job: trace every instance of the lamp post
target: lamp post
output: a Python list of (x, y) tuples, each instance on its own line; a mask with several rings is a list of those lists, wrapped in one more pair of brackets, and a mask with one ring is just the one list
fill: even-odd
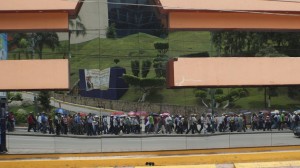
[(211, 110), (212, 118), (211, 116), (212, 120), (212, 125), (211, 123), (212, 127), (212, 133), (214, 133), (215, 128), (214, 127), (215, 123), (214, 122), (214, 113), (215, 99), (215, 95), (216, 89), (212, 88), (210, 89), (211, 99)]
[(0, 101), (0, 153), (5, 153), (7, 152), (6, 141), (6, 113), (7, 99), (5, 98), (1, 98)]

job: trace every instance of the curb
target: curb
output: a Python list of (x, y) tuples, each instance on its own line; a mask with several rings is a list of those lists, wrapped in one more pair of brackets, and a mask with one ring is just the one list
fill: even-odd
[[(93, 139), (112, 138), (144, 138), (163, 137), (206, 137), (224, 135), (235, 135), (254, 134), (276, 134), (280, 133), (289, 134), (293, 134), (293, 132), (292, 130), (288, 131), (274, 131), (254, 132), (233, 132), (221, 133), (197, 134), (199, 133), (193, 134), (133, 134), (129, 135), (125, 134), (117, 135), (111, 135), (111, 134), (87, 136), (88, 135), (76, 135), (70, 134), (66, 135), (62, 134), (58, 136), (54, 134), (45, 134), (39, 133), (40, 134), (21, 133), (8, 132), (5, 134), (9, 135), (22, 136), (33, 136), (52, 137), (57, 137), (76, 138), (85, 138), (83, 139), (89, 138)], [(19, 129), (27, 129), (27, 127), (19, 127)]]
[(144, 138), (163, 137), (207, 137), (211, 136), (228, 135), (228, 136), (233, 135), (255, 134), (270, 134), (285, 133), (289, 133), (293, 134), (293, 132), (291, 131), (284, 131), (282, 132), (256, 132), (236, 133), (230, 133), (206, 134), (146, 134), (138, 135), (140, 134), (134, 135), (107, 135), (97, 136), (77, 135), (59, 135), (59, 136), (51, 134), (30, 134), (14, 133), (8, 132), (7, 135), (22, 136), (31, 136), (50, 137), (57, 137), (74, 138), (78, 138), (87, 139), (85, 138), (94, 139), (113, 138)]

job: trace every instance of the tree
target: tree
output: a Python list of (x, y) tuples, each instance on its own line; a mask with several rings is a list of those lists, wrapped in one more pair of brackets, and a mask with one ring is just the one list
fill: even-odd
[(117, 64), (121, 61), (118, 59), (114, 59), (114, 63)]
[(112, 39), (116, 38), (117, 34), (116, 33), (115, 23), (113, 23), (108, 27), (106, 29), (106, 37)]
[(142, 93), (142, 94), (139, 99), (138, 102), (143, 102), (145, 101), (147, 96), (149, 95), (150, 91), (156, 88), (160, 88), (164, 85), (166, 81), (165, 78), (140, 78), (132, 75), (124, 74), (123, 77), (124, 81), (130, 85), (136, 87), (138, 87)]
[(54, 32), (40, 32), (38, 33), (34, 33), (33, 38), (34, 36), (35, 45), (35, 49), (37, 50), (39, 57), (39, 59), (41, 59), (43, 58), (42, 54), (44, 47), (44, 46), (48, 46), (49, 48), (53, 50), (59, 46), (60, 46), (58, 34)]
[(167, 72), (166, 67), (167, 66), (168, 56), (166, 54), (168, 51), (169, 47), (169, 43), (165, 42), (156, 42), (154, 43), (154, 47), (158, 52), (157, 56), (153, 61), (153, 66), (155, 70), (156, 76), (156, 77), (160, 78), (161, 77), (166, 77)]
[(209, 88), (207, 89), (199, 89), (195, 91), (195, 96), (201, 99), (202, 104), (206, 107), (212, 107), (217, 108), (221, 106), (223, 103), (223, 108), (232, 107), (234, 106), (234, 102), (242, 98), (249, 96), (249, 93), (247, 89), (241, 88), (237, 88), (231, 89), (229, 93), (226, 95), (225, 96), (222, 89), (213, 89)]
[(50, 112), (51, 108), (50, 103), (50, 92), (48, 91), (40, 91), (40, 92), (37, 99), (40, 103), (44, 111), (49, 112)]
[(137, 60), (133, 60), (135, 61), (131, 61), (131, 69), (134, 76), (139, 77), (140, 69), (140, 62)]
[(18, 59), (21, 59), (21, 54), (25, 54), (27, 60), (29, 58), (30, 48), (32, 44), (31, 43), (30, 36), (27, 35), (29, 34), (23, 33), (15, 33), (10, 35), (12, 38), (13, 39), (8, 41), (8, 45), (9, 51), (15, 50), (12, 52), (15, 52), (18, 57)]
[(143, 60), (142, 63), (142, 78), (146, 78), (148, 74), (150, 71), (152, 63), (150, 60)]
[[(85, 36), (86, 34), (86, 28), (84, 24), (83, 24), (80, 16), (78, 15), (76, 19), (73, 19), (69, 20), (69, 24), (72, 29), (70, 29), (71, 34), (74, 34), (74, 32), (77, 38), (80, 35)], [(76, 29), (73, 29), (74, 28)]]
[(167, 42), (156, 42), (154, 43), (154, 47), (159, 53), (159, 55), (165, 55), (168, 51), (169, 47), (169, 43)]

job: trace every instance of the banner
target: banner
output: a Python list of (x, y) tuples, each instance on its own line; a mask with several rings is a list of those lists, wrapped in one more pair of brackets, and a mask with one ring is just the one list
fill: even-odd
[(103, 70), (97, 69), (85, 69), (84, 71), (85, 77), (86, 91), (95, 90), (93, 89), (107, 90), (109, 89), (110, 73), (110, 68), (108, 68)]
[[(0, 61), (3, 60), (7, 60), (7, 54), (8, 56), (7, 50), (8, 52), (7, 47), (7, 35), (4, 33), (0, 33)], [(7, 95), (6, 92), (0, 92), (0, 99), (2, 98), (6, 98)]]

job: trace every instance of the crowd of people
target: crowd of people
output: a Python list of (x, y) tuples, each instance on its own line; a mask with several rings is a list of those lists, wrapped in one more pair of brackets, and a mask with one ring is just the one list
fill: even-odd
[(150, 134), (169, 134), (173, 133), (180, 134), (186, 134), (193, 133), (204, 134), (217, 132), (240, 132), (249, 130), (256, 131), (254, 130), (272, 131), (272, 129), (276, 129), (280, 130), (287, 129), (292, 129), (299, 125), (299, 114), (281, 112), (272, 114), (259, 112), (260, 113), (244, 114), (223, 114), (219, 116), (210, 114), (204, 114), (200, 115), (192, 114), (190, 116), (186, 117), (179, 115), (171, 116), (173, 115), (151, 115), (143, 117), (137, 116), (117, 115), (119, 116), (98, 116), (90, 113), (83, 116), (79, 113), (72, 115), (64, 115), (57, 113), (53, 119), (52, 119), (51, 115), (47, 115), (44, 113), (39, 114), (35, 117), (31, 112), (27, 119), (28, 125), (28, 133), (32, 130), (36, 132), (46, 133), (59, 135), (64, 134), (85, 135), (89, 136), (107, 134), (139, 134), (143, 133)]

